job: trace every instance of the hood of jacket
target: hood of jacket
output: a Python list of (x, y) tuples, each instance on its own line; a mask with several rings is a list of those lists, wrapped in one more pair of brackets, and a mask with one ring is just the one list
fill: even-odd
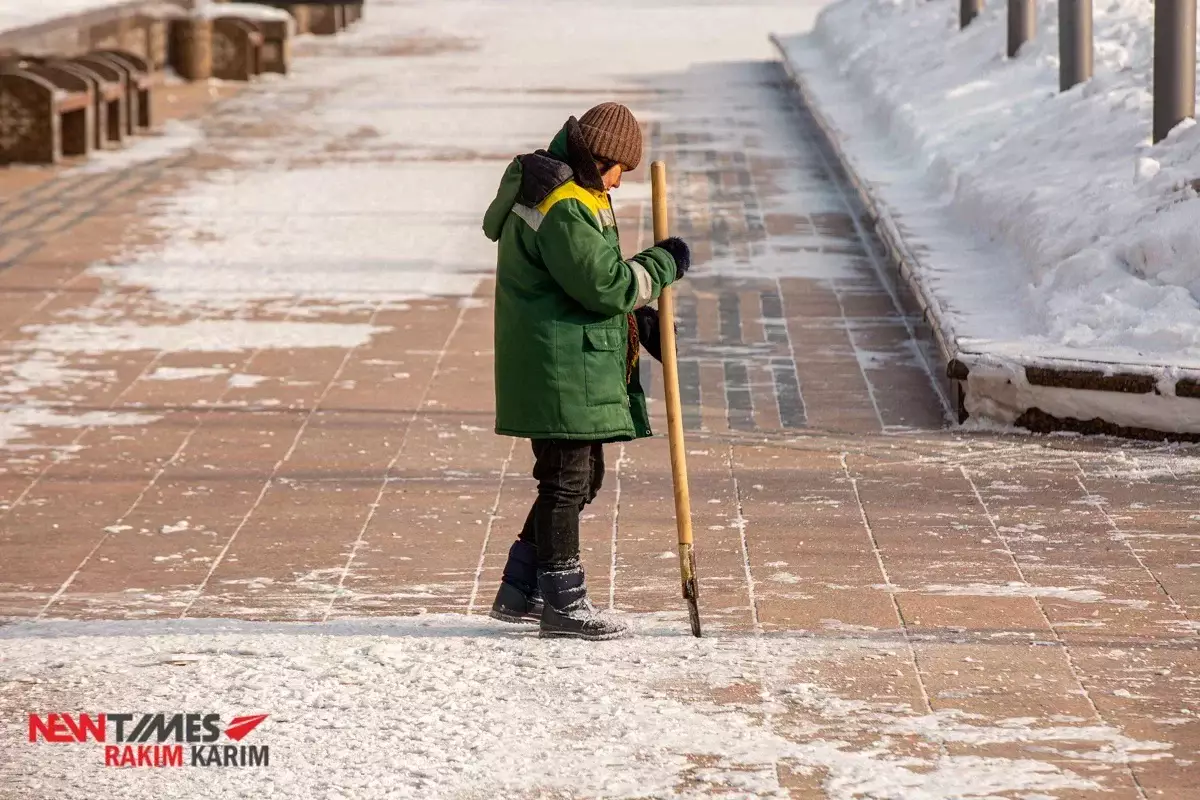
[(546, 149), (516, 157), (506, 168), (496, 195), (485, 213), (483, 224), (484, 233), (491, 241), (499, 241), (505, 222), (515, 203), (534, 208), (560, 186), (573, 179), (580, 187), (604, 192), (603, 181), (593, 158), (583, 139), (581, 128), (575, 117), (570, 117)]

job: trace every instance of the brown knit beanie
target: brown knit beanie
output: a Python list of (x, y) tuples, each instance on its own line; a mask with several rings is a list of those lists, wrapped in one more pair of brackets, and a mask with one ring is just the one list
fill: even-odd
[(642, 157), (642, 136), (637, 122), (631, 111), (625, 106), (617, 103), (607, 102), (596, 106), (586, 112), (579, 120), (584, 139), (591, 153), (597, 160), (618, 162), (630, 171), (636, 169)]

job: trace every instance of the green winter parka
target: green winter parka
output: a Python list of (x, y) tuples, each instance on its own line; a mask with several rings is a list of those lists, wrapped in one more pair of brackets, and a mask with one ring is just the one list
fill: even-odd
[(495, 355), (496, 433), (519, 438), (622, 441), (651, 435), (644, 393), (638, 380), (636, 326), (630, 325), (629, 313), (653, 301), (676, 277), (676, 265), (670, 253), (654, 246), (628, 260), (622, 258), (612, 206), (593, 159), (583, 141), (578, 123), (572, 116), (547, 150), (517, 157), (506, 169), (496, 197), (485, 214), (483, 229), (488, 238), (498, 243), (495, 306)]

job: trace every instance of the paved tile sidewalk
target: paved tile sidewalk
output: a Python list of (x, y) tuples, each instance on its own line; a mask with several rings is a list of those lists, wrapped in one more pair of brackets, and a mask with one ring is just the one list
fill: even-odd
[[(777, 64), (730, 59), (633, 79), (615, 91), (552, 73), (538, 90), (505, 97), (455, 63), (476, 48), (502, 47), (449, 11), (442, 35), (401, 35), (368, 18), (359, 39), (306, 43), (297, 79), (259, 84), (207, 111), (196, 147), (112, 172), (0, 172), (0, 393), (0, 615), (14, 621), (220, 619), (325, 622), (448, 612), (478, 616), (489, 605), (508, 545), (533, 498), (528, 445), (491, 434), (491, 295), (486, 242), (473, 243), (479, 209), (456, 207), (464, 184), (489, 183), (521, 142), (476, 130), (471, 148), (423, 133), (420, 100), (369, 80), (372, 59), (398, 66), (433, 95), (533, 119), (558, 120), (609, 97), (630, 102), (647, 121), (648, 155), (670, 165), (675, 231), (695, 245), (696, 268), (681, 290), (681, 367), (704, 621), (711, 635), (787, 649), (798, 635), (832, 649), (825, 661), (787, 676), (751, 672), (724, 688), (692, 687), (705, 700), (760, 716), (777, 737), (808, 747), (827, 725), (852, 746), (892, 736), (888, 758), (992, 757), (1068, 768), (1103, 788), (1031, 788), (1022, 797), (1199, 798), (1200, 451), (1127, 442), (946, 431), (945, 403), (912, 335), (917, 323), (883, 277), (887, 266), (860, 225)], [(603, 603), (628, 613), (680, 612), (666, 440), (609, 446), (606, 488), (586, 514), (583, 537), (591, 591)], [(1169, 744), (1169, 756), (1117, 741), (1076, 750), (996, 733), (1025, 719), (1036, 725), (1108, 726), (1132, 740)], [(615, 195), (627, 250), (649, 244), (649, 197), (643, 169)], [(792, 798), (842, 797), (827, 771), (780, 758), (772, 777)], [(918, 719), (942, 721), (918, 731), (883, 710), (835, 719), (800, 696), (818, 683), (821, 691), (877, 710), (905, 704)], [(448, 292), (356, 289), (356, 263), (375, 260)], [(372, 110), (353, 123), (316, 129), (313, 116), (336, 105)], [(736, 786), (710, 786), (698, 756), (678, 790), (737, 795)], [(372, 114), (411, 116), (407, 144), (372, 126)], [(371, 172), (398, 192), (382, 205)], [(0, 686), (0, 709), (28, 702)], [(443, 206), (414, 181), (446, 187)], [(356, 237), (381, 243), (338, 256)], [(184, 233), (161, 220), (200, 220)], [(657, 400), (661, 375), (645, 365)]]

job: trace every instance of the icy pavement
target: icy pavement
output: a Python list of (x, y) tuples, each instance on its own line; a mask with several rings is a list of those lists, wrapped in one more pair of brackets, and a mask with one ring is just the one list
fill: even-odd
[[(618, 3), (623, 24), (603, 59), (579, 60), (578, 32), (595, 24), (594, 10), (577, 3), (430, 2), (374, 3), (352, 34), (302, 43), (295, 73), (211, 102), (197, 87), (178, 87), (163, 102), (191, 115), (116, 170), (0, 173), (0, 392), (0, 616), (0, 736), (0, 797), (88, 796), (550, 797), (1183, 798), (1197, 784), (1200, 450), (944, 429), (946, 406), (904, 304), (880, 278), (881, 262), (789, 94), (765, 33), (807, 27), (816, 7), (797, 4)], [(541, 146), (567, 115), (615, 97), (646, 121), (648, 156), (669, 162), (677, 230), (695, 245), (696, 272), (681, 289), (681, 366), (706, 639), (688, 638), (678, 591), (666, 441), (610, 446), (605, 490), (583, 519), (584, 557), (594, 598), (630, 618), (640, 636), (602, 648), (546, 641), (483, 619), (509, 543), (533, 493), (528, 446), (491, 435), (491, 250), (479, 232), (479, 215), (511, 153)], [(254, 769), (107, 770), (93, 745), (27, 744), (27, 712), (269, 714), (247, 741), (271, 746), (272, 767)], [(643, 169), (614, 196), (628, 251), (649, 241), (648, 196)]]

